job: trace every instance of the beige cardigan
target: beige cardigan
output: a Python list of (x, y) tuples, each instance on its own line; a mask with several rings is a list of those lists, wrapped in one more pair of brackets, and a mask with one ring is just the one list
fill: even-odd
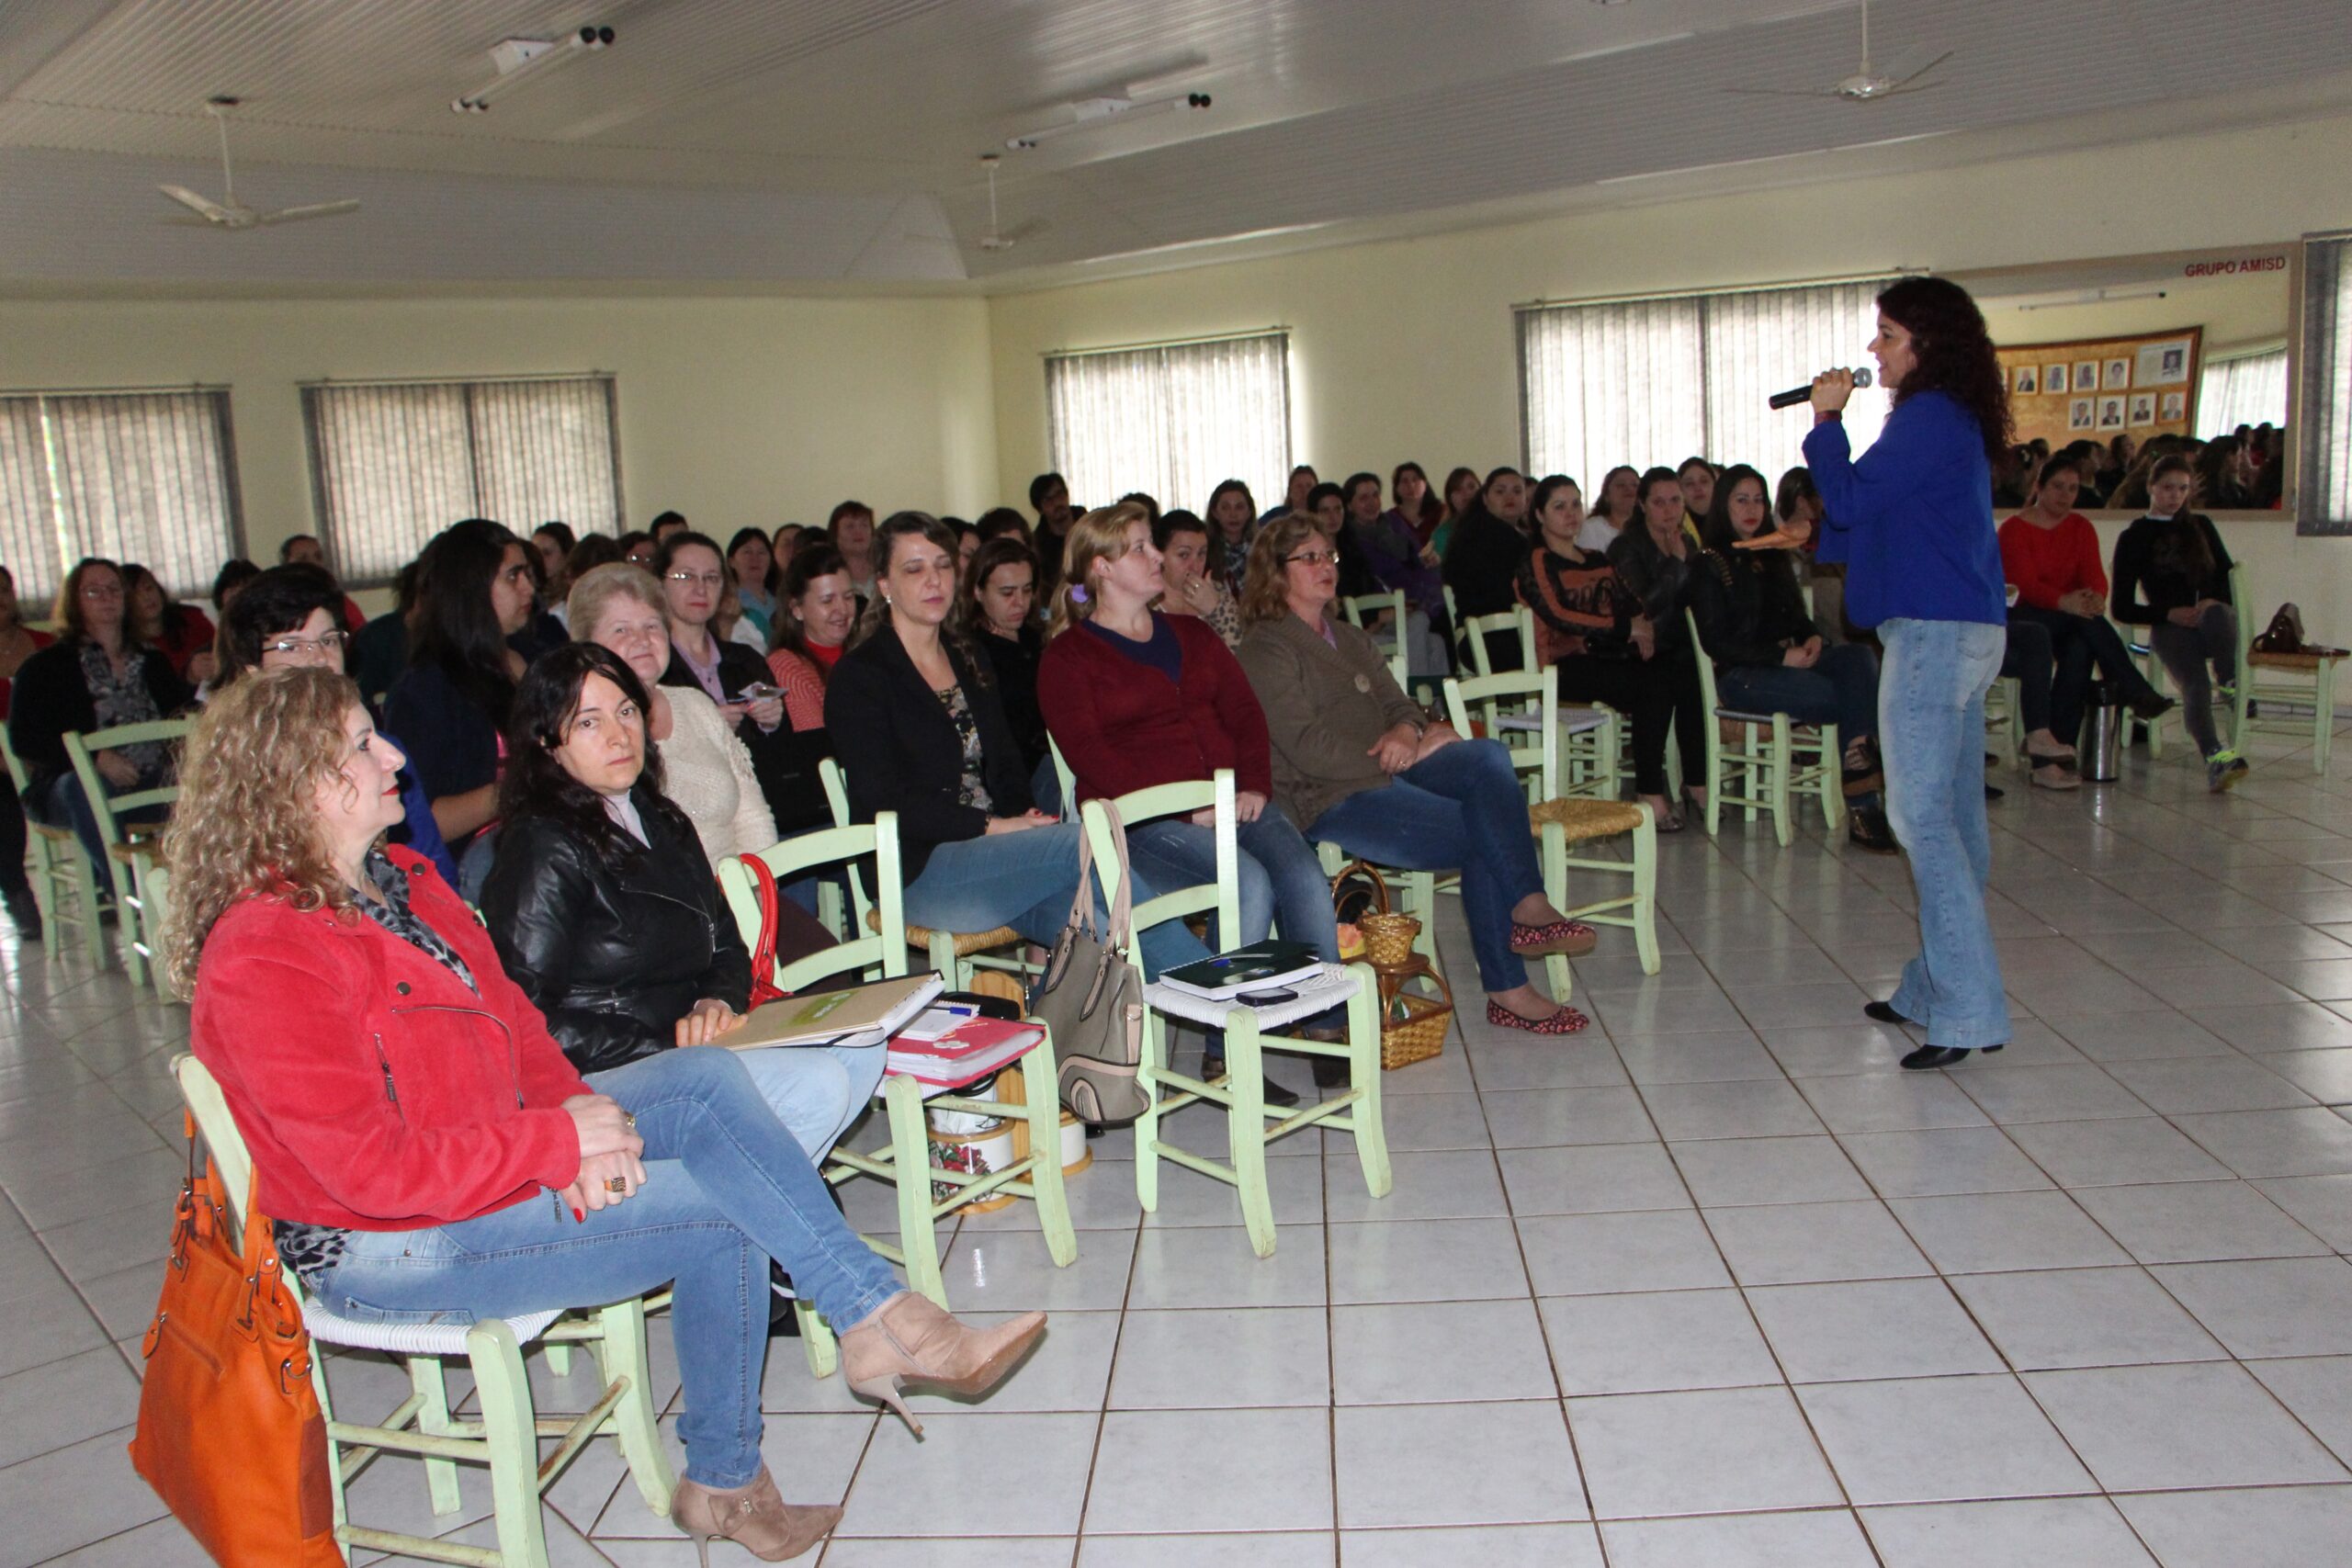
[(1399, 722), (1420, 726), (1427, 721), (1422, 710), (1396, 686), (1386, 661), (1363, 629), (1343, 623), (1330, 623), (1336, 643), (1329, 643), (1294, 613), (1250, 626), (1235, 650), (1265, 714), (1270, 738), (1276, 798), (1303, 831), (1340, 799), (1391, 782), (1368, 750), (1381, 734)]
[(778, 840), (774, 820), (745, 747), (730, 730), (709, 696), (696, 688), (666, 685), (659, 688), (672, 709), (672, 733), (658, 744), (664, 770), (665, 794), (688, 815), (713, 869), (727, 856), (769, 847)]

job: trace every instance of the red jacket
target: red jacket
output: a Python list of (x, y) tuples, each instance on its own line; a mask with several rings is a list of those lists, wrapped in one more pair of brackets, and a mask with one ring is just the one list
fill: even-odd
[(2042, 610), (2056, 610), (2058, 600), (2066, 593), (2087, 588), (2106, 596), (2109, 586), (2095, 526), (2078, 513), (2071, 513), (2054, 529), (2044, 529), (2020, 515), (2013, 515), (1999, 527), (1997, 537), (2006, 580), (2018, 589), (2018, 602)]
[(220, 1082), (254, 1163), (258, 1209), (269, 1217), (378, 1231), (420, 1228), (472, 1218), (572, 1182), (581, 1166), (576, 1131), (560, 1101), (590, 1091), (548, 1032), (542, 1018), (503, 972), (487, 933), (427, 862), (398, 846), (387, 852), (410, 878), (413, 908), (460, 954), (482, 990), (478, 996), (437, 961), (365, 918), (295, 909), (284, 898), (243, 898), (220, 915), (203, 949), (192, 1013), (192, 1049)]
[(1154, 616), (1174, 629), (1182, 650), (1181, 683), (1171, 687), (1165, 676), (1076, 627), (1052, 639), (1042, 657), (1038, 677), (1038, 702), (1051, 735), (1073, 772), (1079, 799), (1115, 796), (1166, 783), (1208, 779), (1219, 768), (1234, 769), (1237, 789), (1272, 796), (1271, 751), (1264, 715), (1238, 662), (1216, 632), (1197, 616)]

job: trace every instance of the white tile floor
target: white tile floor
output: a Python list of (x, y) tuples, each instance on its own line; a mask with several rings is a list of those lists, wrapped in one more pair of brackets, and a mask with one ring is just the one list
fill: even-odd
[[(1662, 840), (1666, 970), (1644, 978), (1615, 932), (1578, 972), (1592, 1030), (1555, 1043), (1467, 1024), (1441, 1058), (1387, 1077), (1396, 1190), (1370, 1201), (1349, 1150), (1293, 1141), (1273, 1162), (1281, 1248), (1254, 1260), (1224, 1190), (1166, 1168), (1162, 1212), (1139, 1221), (1125, 1137), (1074, 1182), (1080, 1258), (1052, 1269), (1024, 1211), (969, 1220), (947, 1239), (950, 1293), (969, 1312), (1052, 1308), (1055, 1325), (1036, 1359), (984, 1405), (933, 1401), (926, 1443), (808, 1376), (790, 1341), (770, 1360), (768, 1450), (789, 1496), (847, 1501), (827, 1568), (972, 1561), (1001, 1568), (1234, 1563), (1679, 1568), (1737, 1564), (2243, 1568), (2346, 1561), (2352, 1506), (2352, 769), (2315, 781), (2304, 754), (2262, 746), (2256, 776), (2233, 797), (2207, 797), (2184, 757), (2130, 759), (2122, 784), (2054, 796), (2000, 774), (1993, 914), (2020, 1027), (2009, 1052), (1944, 1075), (1897, 1072), (1903, 1038), (1860, 1017), (1911, 950), (1911, 894), (1902, 863), (1850, 854), (1813, 829), (1784, 852), (1757, 825)], [(179, 1156), (167, 1063), (186, 1017), (54, 954), (0, 952), (0, 1563), (191, 1565), (202, 1559), (129, 1470), (123, 1452)], [(559, 1563), (684, 1564), (693, 1553), (594, 1452), (552, 1493), (551, 1554)], [(365, 1476), (355, 1508), (371, 1521), (433, 1529), (418, 1482), (390, 1461)], [(386, 1369), (345, 1357), (334, 1372), (344, 1400), (368, 1404)], [(484, 1494), (469, 1485), (465, 1513), (438, 1522), (480, 1541)], [(1469, 974), (1456, 913), (1440, 926), (1456, 973)]]

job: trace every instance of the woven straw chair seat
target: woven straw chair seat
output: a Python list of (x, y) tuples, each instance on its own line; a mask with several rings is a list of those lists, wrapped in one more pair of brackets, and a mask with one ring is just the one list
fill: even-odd
[(1576, 842), (1611, 837), (1637, 830), (1645, 818), (1645, 807), (1630, 803), (1582, 798), (1563, 798), (1541, 802), (1530, 807), (1531, 829), (1539, 833), (1548, 823), (1559, 823), (1567, 841)]
[[(959, 958), (1024, 941), (1015, 929), (1006, 926), (985, 931), (952, 933), (953, 951)], [(933, 935), (931, 929), (910, 922), (904, 928), (910, 945), (928, 947)], [(869, 909), (866, 919), (867, 929), (879, 932), (880, 927), (879, 911)]]

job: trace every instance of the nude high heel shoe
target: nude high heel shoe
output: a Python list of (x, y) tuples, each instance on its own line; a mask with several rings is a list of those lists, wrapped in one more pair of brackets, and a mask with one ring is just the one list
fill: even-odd
[(955, 1394), (977, 1395), (993, 1387), (1019, 1362), (1045, 1330), (1046, 1314), (1033, 1311), (989, 1330), (970, 1329), (922, 1294), (903, 1291), (840, 1337), (842, 1374), (853, 1393), (894, 1409), (919, 1438), (923, 1427), (906, 1406), (900, 1393), (910, 1382)]
[(695, 1541), (701, 1568), (708, 1568), (707, 1545), (713, 1537), (737, 1541), (764, 1562), (796, 1558), (827, 1537), (839, 1523), (843, 1514), (840, 1506), (788, 1504), (782, 1499), (768, 1470), (763, 1466), (755, 1480), (741, 1488), (721, 1491), (682, 1479), (674, 1491), (671, 1517), (674, 1524)]

